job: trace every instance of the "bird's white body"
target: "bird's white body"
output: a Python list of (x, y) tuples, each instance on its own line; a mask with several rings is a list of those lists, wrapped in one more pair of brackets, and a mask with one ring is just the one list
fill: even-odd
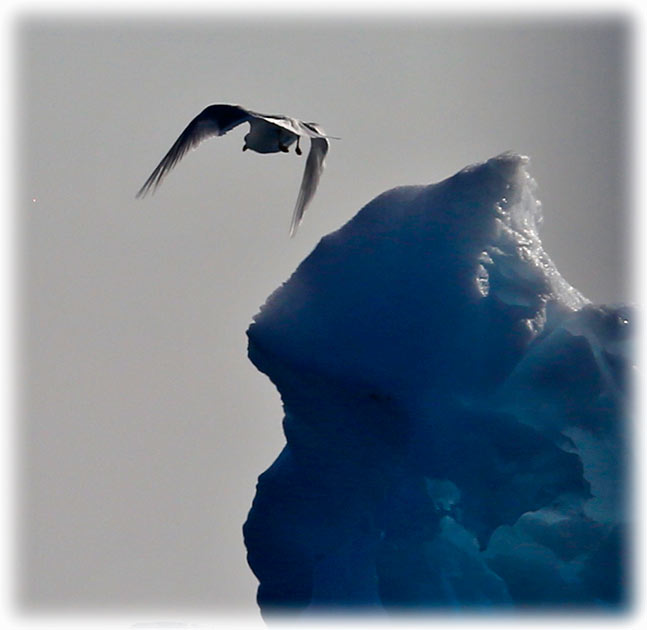
[(245, 144), (246, 147), (258, 153), (272, 153), (281, 151), (286, 152), (280, 147), (287, 148), (296, 142), (300, 135), (293, 132), (268, 121), (263, 119), (254, 119), (250, 121), (250, 132), (244, 136)]
[(296, 142), (296, 154), (301, 154), (299, 143), (303, 136), (310, 138), (311, 146), (307, 159), (299, 193), (293, 214), (290, 230), (290, 236), (294, 235), (305, 210), (315, 193), (324, 165), (324, 159), (329, 148), (328, 137), (316, 123), (307, 123), (297, 119), (281, 115), (266, 115), (257, 113), (237, 105), (216, 104), (207, 107), (191, 121), (136, 195), (140, 197), (157, 187), (165, 176), (190, 148), (195, 148), (204, 140), (210, 137), (223, 135), (243, 122), (250, 122), (250, 131), (245, 136), (243, 150), (249, 149), (262, 154), (269, 153), (288, 152), (290, 146)]

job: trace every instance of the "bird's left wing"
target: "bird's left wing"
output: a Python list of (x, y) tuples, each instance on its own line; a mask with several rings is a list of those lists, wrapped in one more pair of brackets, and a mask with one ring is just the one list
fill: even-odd
[(135, 196), (140, 197), (145, 195), (151, 190), (155, 190), (165, 176), (190, 149), (195, 148), (204, 140), (211, 137), (223, 135), (236, 126), (255, 116), (251, 112), (237, 105), (215, 104), (207, 107), (197, 116), (187, 126)]
[(329, 140), (325, 137), (311, 137), (311, 147), (307, 158), (304, 172), (299, 193), (293, 214), (290, 229), (290, 238), (294, 235), (302, 219), (305, 210), (315, 194), (319, 181), (325, 165), (325, 157), (329, 148)]
[(250, 110), (250, 114), (257, 118), (297, 135), (302, 135), (304, 131), (301, 121), (284, 115), (270, 115), (257, 113)]

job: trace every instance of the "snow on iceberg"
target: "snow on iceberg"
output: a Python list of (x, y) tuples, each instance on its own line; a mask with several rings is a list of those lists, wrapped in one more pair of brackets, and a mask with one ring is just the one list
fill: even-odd
[(375, 198), (341, 229), (323, 238), (288, 281), (271, 295), (248, 330), (250, 359), (277, 387), (284, 403), (286, 446), (269, 469), (262, 474), (244, 530), (249, 564), (260, 582), (257, 599), (263, 613), (351, 609), (378, 611), (546, 607), (594, 607), (618, 610), (628, 601), (623, 547), (626, 540), (625, 455), (626, 401), (631, 368), (631, 309), (626, 306), (594, 306), (563, 279), (542, 247), (537, 230), (542, 214), (525, 156), (507, 153), (465, 169), (437, 185), (396, 187)]

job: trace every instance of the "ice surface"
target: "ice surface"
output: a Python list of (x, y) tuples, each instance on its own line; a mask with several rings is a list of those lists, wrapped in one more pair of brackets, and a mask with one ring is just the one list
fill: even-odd
[(537, 230), (543, 216), (525, 156), (507, 153), (465, 169), (436, 185), (397, 187), (378, 196), (341, 229), (323, 238), (288, 281), (271, 295), (249, 329), (249, 358), (276, 385), (284, 402), (286, 446), (272, 466), (262, 474), (244, 531), (250, 565), (259, 580), (258, 601), (264, 613), (286, 608), (299, 613), (346, 606), (388, 612), (414, 608), (621, 607), (627, 600), (623, 550), (626, 529), (625, 460), (627, 390), (633, 362), (630, 349), (632, 312), (628, 306), (594, 306), (563, 279), (543, 249)]

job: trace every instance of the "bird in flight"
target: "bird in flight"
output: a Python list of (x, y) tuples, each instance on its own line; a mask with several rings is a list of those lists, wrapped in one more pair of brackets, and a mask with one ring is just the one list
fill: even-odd
[(155, 190), (167, 174), (189, 150), (197, 147), (202, 141), (214, 136), (221, 136), (244, 122), (250, 123), (250, 131), (244, 137), (243, 152), (249, 149), (261, 153), (288, 152), (290, 146), (296, 142), (295, 152), (301, 156), (300, 140), (305, 136), (310, 139), (310, 149), (306, 162), (300, 189), (294, 210), (290, 227), (290, 236), (294, 235), (306, 209), (315, 194), (324, 166), (324, 160), (329, 148), (329, 137), (317, 123), (307, 122), (283, 115), (266, 115), (249, 110), (237, 105), (215, 104), (207, 107), (190, 122), (135, 196), (139, 198)]

